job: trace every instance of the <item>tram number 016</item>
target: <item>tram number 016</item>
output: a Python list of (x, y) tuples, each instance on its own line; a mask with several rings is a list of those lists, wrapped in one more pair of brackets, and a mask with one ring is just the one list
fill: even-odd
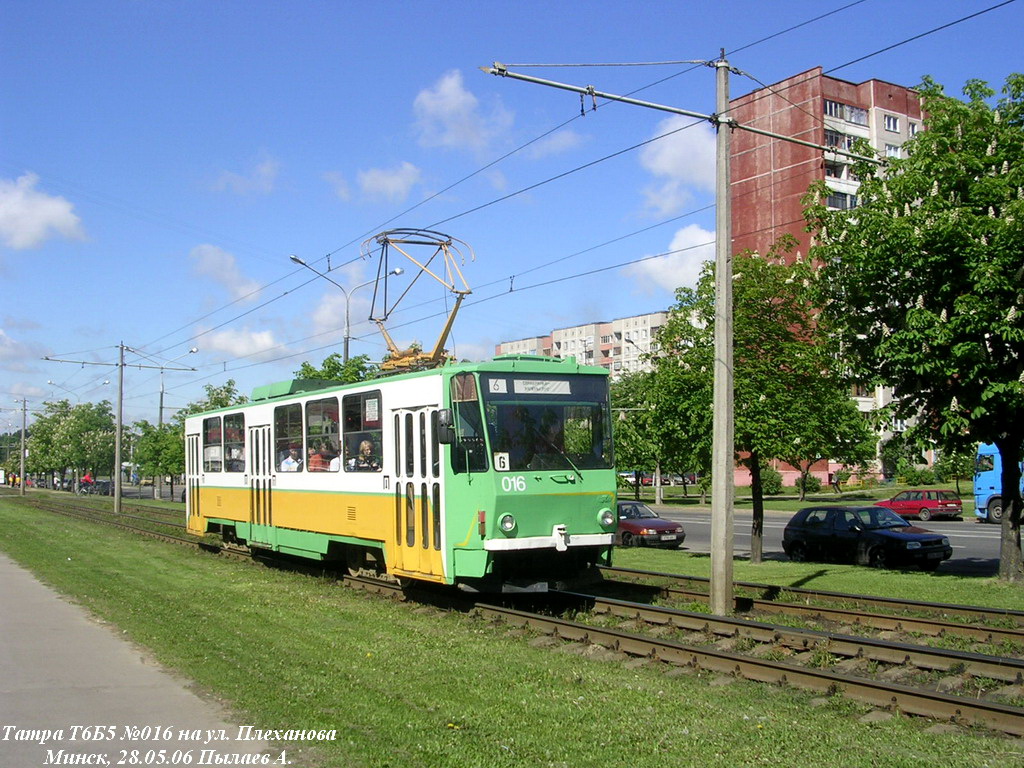
[(502, 490), (505, 492), (521, 492), (525, 491), (527, 486), (525, 477), (521, 476), (504, 476), (501, 480)]

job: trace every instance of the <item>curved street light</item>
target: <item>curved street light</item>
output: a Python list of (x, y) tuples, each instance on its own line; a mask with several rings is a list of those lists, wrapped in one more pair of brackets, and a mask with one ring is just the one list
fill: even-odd
[[(341, 290), (345, 298), (345, 321), (343, 355), (343, 362), (347, 363), (349, 359), (350, 329), (350, 308), (351, 294), (358, 289), (377, 282), (377, 277), (347, 289), (326, 274), (316, 269), (296, 255), (292, 254), (289, 258), (293, 262), (308, 269), (333, 284)], [(386, 274), (384, 278), (400, 275), (404, 272), (403, 268), (397, 267)]]

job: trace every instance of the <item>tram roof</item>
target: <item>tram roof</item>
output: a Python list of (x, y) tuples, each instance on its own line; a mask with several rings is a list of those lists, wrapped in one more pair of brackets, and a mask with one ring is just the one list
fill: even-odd
[(294, 379), (255, 387), (249, 402), (225, 408), (212, 409), (206, 413), (233, 409), (271, 400), (327, 391), (351, 389), (403, 379), (445, 374), (450, 375), (466, 372), (514, 372), (541, 374), (559, 374), (582, 373), (598, 375), (608, 375), (608, 371), (600, 366), (580, 364), (575, 357), (557, 358), (536, 355), (509, 354), (497, 356), (490, 360), (474, 362), (453, 362), (436, 368), (390, 374), (373, 379), (348, 383), (319, 379)]

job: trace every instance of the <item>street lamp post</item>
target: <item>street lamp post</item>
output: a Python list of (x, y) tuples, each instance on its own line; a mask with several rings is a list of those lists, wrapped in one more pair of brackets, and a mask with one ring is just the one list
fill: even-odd
[[(314, 268), (295, 254), (289, 256), (291, 261), (310, 270), (333, 284), (341, 290), (345, 298), (345, 320), (343, 354), (343, 362), (347, 363), (349, 359), (350, 329), (350, 305), (351, 295), (358, 289), (377, 282), (376, 278), (347, 289), (327, 275)], [(385, 279), (390, 276), (396, 276), (405, 272), (401, 267), (397, 267), (385, 275)]]
[[(163, 375), (165, 368), (161, 367), (159, 371), (160, 377), (159, 407), (158, 418), (158, 428), (163, 426), (164, 394), (165, 393)], [(197, 353), (199, 348), (193, 347), (185, 353), (166, 362), (168, 365), (190, 354)]]
[(57, 383), (52, 380), (48, 380), (47, 383), (50, 386), (56, 387), (63, 390), (68, 393), (75, 397), (80, 404), (81, 399), (79, 395), (72, 390), (65, 387)]
[[(164, 400), (164, 367), (159, 368), (160, 382), (158, 424), (158, 430), (162, 430), (163, 422)], [(162, 499), (163, 479), (163, 473), (158, 475), (154, 484), (153, 493), (155, 499)], [(192, 347), (188, 351), (177, 357), (167, 361), (168, 365), (189, 355), (198, 352), (198, 347)], [(138, 492), (141, 499), (141, 485)]]

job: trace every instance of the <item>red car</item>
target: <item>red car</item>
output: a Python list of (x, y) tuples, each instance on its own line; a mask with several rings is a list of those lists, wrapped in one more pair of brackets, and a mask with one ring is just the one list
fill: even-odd
[(637, 546), (642, 545), (673, 548), (681, 547), (685, 539), (685, 532), (681, 524), (660, 518), (657, 513), (644, 503), (635, 501), (619, 501), (617, 505), (619, 518), (617, 541), (623, 546)]
[(959, 519), (962, 515), (962, 501), (955, 491), (949, 490), (919, 489), (912, 489), (901, 492), (889, 500), (876, 502), (875, 505), (886, 507), (905, 517), (916, 517), (924, 522), (934, 517), (946, 516)]

